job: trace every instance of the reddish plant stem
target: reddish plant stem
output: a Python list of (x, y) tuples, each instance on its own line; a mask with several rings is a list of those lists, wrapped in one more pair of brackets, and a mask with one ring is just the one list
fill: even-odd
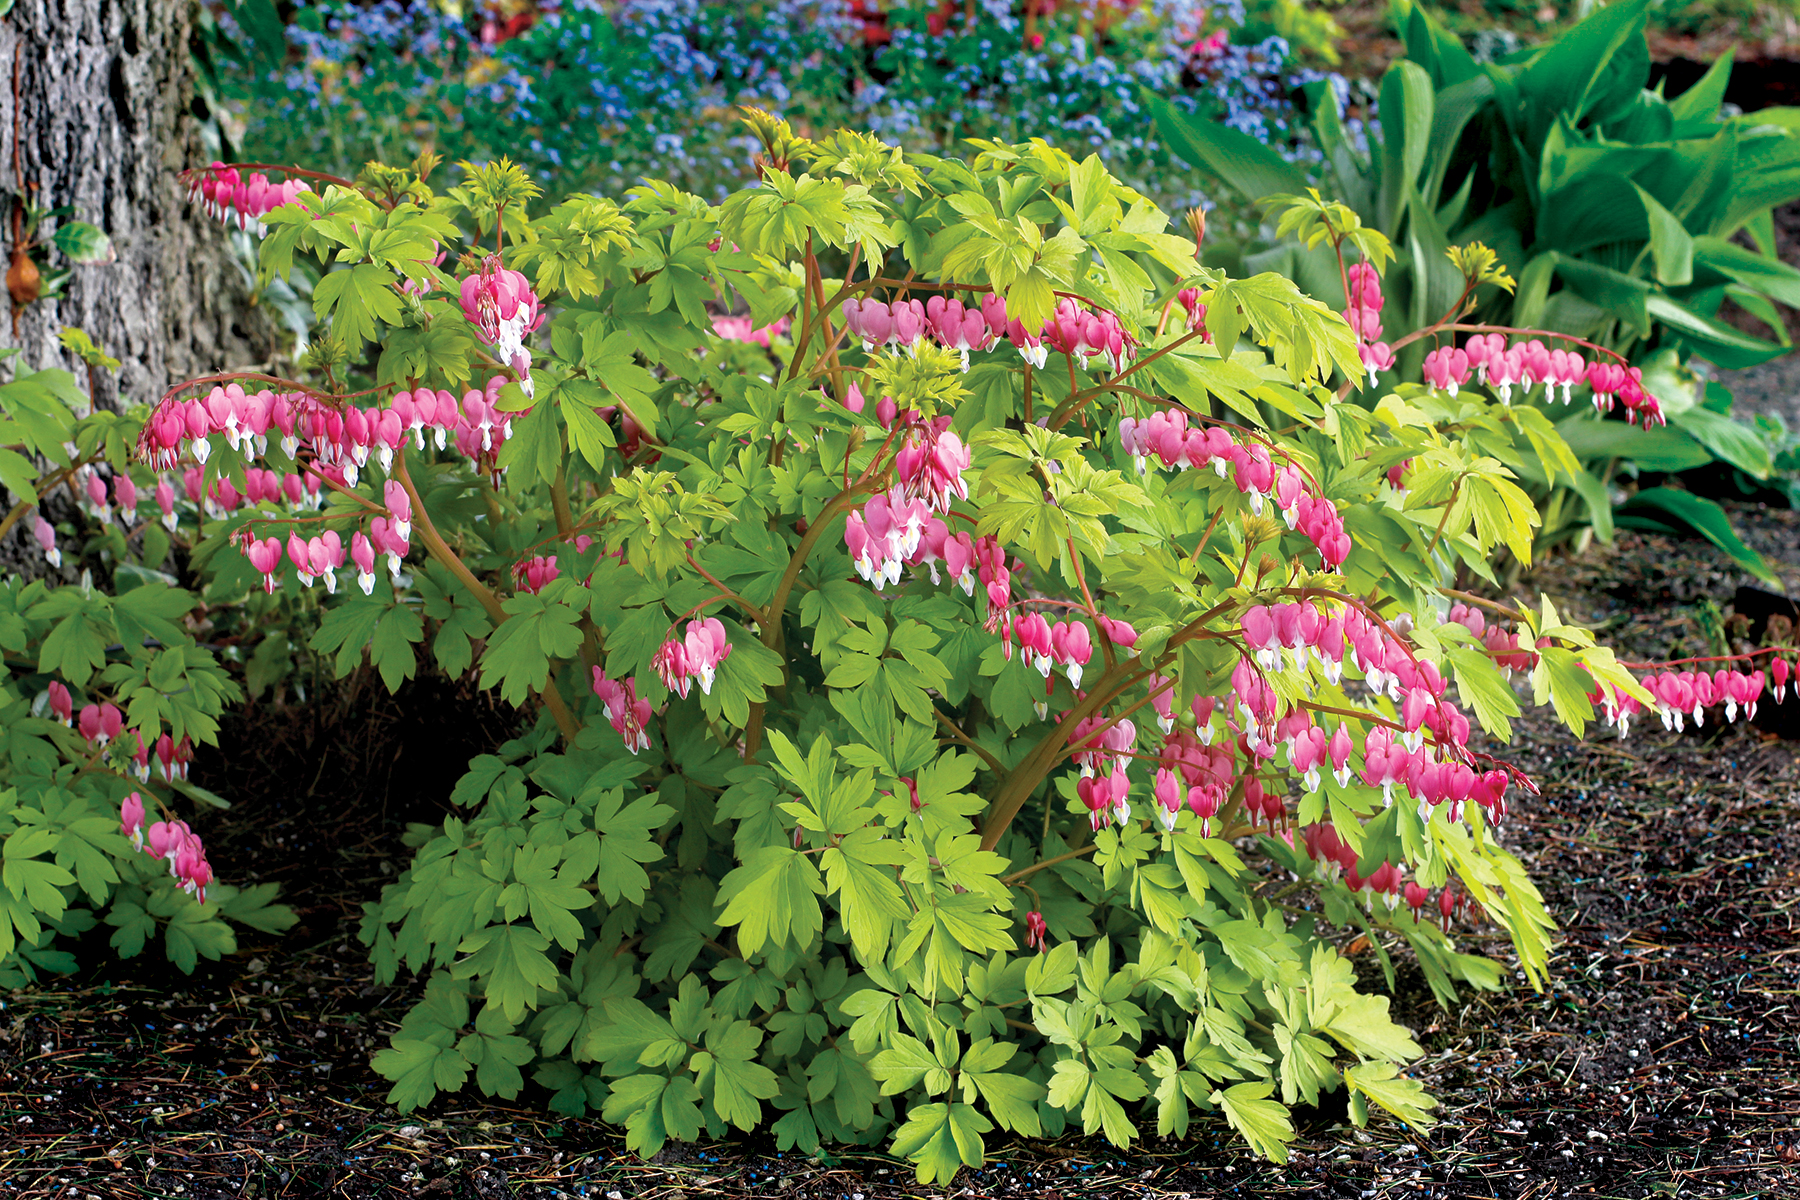
[[(823, 533), (841, 512), (850, 506), (858, 495), (873, 490), (866, 470), (863, 477), (833, 498), (809, 525), (781, 578), (766, 610), (767, 622), (763, 624), (762, 639), (765, 645), (784, 659), (784, 676), (786, 669), (781, 624), (789, 597), (807, 558)], [(745, 730), (744, 761), (752, 761), (760, 748), (765, 717), (765, 705), (759, 702), (751, 705), (749, 720)]]
[[(77, 470), (96, 461), (99, 456), (91, 456), (76, 462), (72, 462), (70, 466), (48, 473), (32, 484), (40, 497), (62, 484), (70, 481)], [(25, 514), (36, 506), (22, 501), (14, 506), (0, 523), (0, 539), (4, 537)], [(74, 484), (69, 483), (72, 493)]]
[(1004, 765), (989, 751), (976, 742), (947, 716), (934, 708), (934, 715), (939, 722), (951, 735), (953, 739), (972, 750), (987, 763), (990, 769), (999, 774), (1005, 774)]
[(704, 578), (720, 590), (722, 597), (736, 604), (761, 627), (766, 627), (771, 623), (768, 615), (764, 610), (750, 602), (718, 579), (698, 562), (690, 552), (687, 562)]
[[(393, 478), (400, 482), (412, 505), (414, 525), (429, 553), (446, 567), (477, 599), (497, 626), (508, 618), (503, 604), (493, 591), (480, 581), (438, 532), (410, 476), (406, 459), (406, 450), (403, 445), (395, 455)], [(566, 741), (573, 741), (580, 728), (562, 697), (553, 678), (547, 677), (539, 695)]]
[(1190, 331), (1152, 352), (1135, 360), (1130, 367), (1123, 369), (1112, 378), (1087, 389), (1075, 390), (1071, 355), (1071, 396), (1051, 412), (1047, 427), (1053, 431), (1058, 429), (1090, 402), (1162, 356), (1203, 335), (1204, 329)]

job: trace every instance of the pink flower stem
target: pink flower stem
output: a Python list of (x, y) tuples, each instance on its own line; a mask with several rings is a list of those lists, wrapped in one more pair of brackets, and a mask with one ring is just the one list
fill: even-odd
[(735, 594), (727, 591), (710, 597), (694, 605), (682, 615), (671, 622), (666, 631), (664, 637), (665, 642), (674, 636), (676, 628), (684, 621), (691, 619), (712, 605), (718, 603), (738, 600)]
[(1580, 346), (1613, 359), (1622, 365), (1628, 365), (1628, 360), (1618, 352), (1584, 339), (1548, 330), (1483, 324), (1450, 323), (1435, 326), (1409, 334), (1390, 344), (1395, 351), (1415, 341), (1440, 331), (1461, 332), (1491, 332), (1522, 336), (1554, 339)]
[(1666, 661), (1658, 663), (1620, 662), (1622, 666), (1642, 670), (1655, 670), (1690, 664), (1748, 661), (1763, 655), (1774, 655), (1793, 652), (1793, 647), (1769, 646), (1742, 654), (1721, 656), (1700, 656)]
[[(222, 165), (226, 168), (242, 171), (278, 171), (293, 177), (312, 179), (337, 185), (352, 190), (358, 190), (354, 181), (330, 174), (288, 165), (254, 162), (233, 162)], [(184, 175), (194, 173), (188, 170)]]
[(1516, 608), (1494, 601), (1483, 598), (1468, 592), (1450, 588), (1438, 588), (1439, 593), (1447, 598), (1486, 608), (1492, 611), (1517, 621), (1525, 619), (1526, 614)]

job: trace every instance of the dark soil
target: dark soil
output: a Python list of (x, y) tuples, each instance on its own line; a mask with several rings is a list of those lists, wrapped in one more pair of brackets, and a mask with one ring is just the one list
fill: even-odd
[[(1446, 1013), (1402, 962), (1398, 1008), (1428, 1052), (1414, 1070), (1443, 1102), (1440, 1125), (1416, 1134), (1385, 1118), (1358, 1132), (1329, 1110), (1298, 1113), (1303, 1133), (1287, 1166), (1258, 1162), (1215, 1125), (1182, 1144), (1150, 1139), (1124, 1155), (1093, 1139), (998, 1146), (986, 1169), (959, 1177), (951, 1196), (1321, 1195), (1351, 1197), (1800, 1196), (1800, 935), (1800, 745), (1745, 724), (1670, 735), (1654, 724), (1623, 741), (1598, 730), (1584, 741), (1529, 715), (1505, 752), (1537, 775), (1544, 795), (1522, 803), (1504, 835), (1526, 860), (1564, 930), (1548, 990), (1481, 995)], [(588, 1197), (745, 1196), (881, 1200), (925, 1194), (904, 1164), (864, 1151), (815, 1162), (750, 1143), (673, 1147), (652, 1164), (627, 1156), (618, 1133), (596, 1121), (554, 1119), (530, 1091), (515, 1105), (453, 1098), (421, 1114), (395, 1114), (366, 1064), (413, 996), (411, 987), (374, 987), (353, 932), (360, 908), (391, 870), (406, 820), (438, 820), (459, 761), (508, 735), (507, 715), (454, 688), (389, 697), (377, 686), (294, 709), (262, 708), (233, 730), (228, 753), (199, 766), (238, 806), (203, 832), (232, 872), (281, 879), (304, 924), (184, 978), (150, 959), (117, 964), (95, 945), (90, 974), (11, 995), (0, 1015), (0, 1197), (194, 1198), (296, 1196)], [(1634, 658), (1705, 650), (1706, 600), (1728, 603), (1745, 578), (1704, 543), (1625, 533), (1616, 545), (1552, 563), (1532, 581)], [(1740, 506), (1733, 519), (1800, 595), (1800, 513)]]

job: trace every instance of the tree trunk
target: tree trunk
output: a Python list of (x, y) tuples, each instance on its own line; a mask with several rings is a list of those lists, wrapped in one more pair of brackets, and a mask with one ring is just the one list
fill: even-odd
[[(62, 365), (86, 383), (86, 370), (57, 344), (64, 326), (79, 326), (122, 364), (115, 379), (99, 379), (100, 402), (153, 401), (179, 379), (267, 360), (273, 352), (271, 327), (249, 303), (248, 280), (232, 259), (225, 231), (188, 200), (179, 171), (206, 162), (193, 109), (194, 71), (189, 49), (193, 10), (189, 0), (20, 0), (0, 22), (0, 180), (9, 192), (29, 194), (43, 207), (71, 206), (74, 219), (97, 225), (113, 239), (116, 262), (76, 267), (63, 297), (28, 304), (13, 322), (0, 316), (0, 345), (22, 346), (25, 370)], [(12, 251), (12, 213), (8, 211), (0, 233)], [(67, 266), (53, 249), (51, 266)]]

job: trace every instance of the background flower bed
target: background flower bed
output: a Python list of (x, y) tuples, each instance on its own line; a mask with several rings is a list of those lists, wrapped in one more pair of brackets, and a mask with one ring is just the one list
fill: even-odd
[(1234, 0), (1220, 6), (1189, 0), (1023, 5), (1006, 0), (951, 5), (921, 0), (577, 0), (496, 10), (404, 0), (315, 0), (276, 10), (269, 0), (241, 0), (220, 11), (209, 46), (226, 157), (308, 165), (350, 176), (369, 158), (405, 159), (432, 147), (452, 161), (510, 156), (551, 187), (618, 193), (650, 175), (715, 199), (752, 179), (755, 145), (736, 121), (736, 105), (763, 107), (816, 134), (841, 126), (868, 130), (910, 149), (952, 154), (966, 137), (1016, 142), (1039, 136), (1078, 155), (1098, 151), (1114, 174), (1173, 212), (1202, 198), (1188, 180), (1165, 192), (1162, 153), (1138, 102), (1143, 87), (1260, 136), (1284, 142), (1294, 115), (1289, 93), (1325, 62), (1281, 35), (1301, 31), (1279, 14), (1306, 10), (1291, 0)]
[[(1592, 1189), (1599, 1195), (1781, 1196), (1800, 1190), (1800, 1023), (1784, 994), (1800, 986), (1800, 959), (1787, 917), (1800, 890), (1800, 765), (1792, 746), (1745, 728), (1584, 744), (1528, 719), (1514, 744), (1549, 781), (1544, 799), (1520, 813), (1508, 832), (1567, 924), (1548, 993), (1505, 992), (1444, 1015), (1414, 977), (1400, 1016), (1419, 1029), (1427, 1054), (1417, 1071), (1444, 1101), (1448, 1120), (1417, 1140), (1392, 1123), (1352, 1138), (1331, 1109), (1301, 1110), (1302, 1137), (1285, 1169), (1245, 1156), (1227, 1141), (1147, 1142), (1128, 1155), (1093, 1140), (1000, 1144), (983, 1172), (958, 1182), (974, 1196), (1206, 1196), (1243, 1188), (1257, 1195), (1520, 1197)], [(596, 1121), (568, 1121), (524, 1104), (447, 1105), (404, 1118), (383, 1106), (366, 1058), (412, 991), (374, 987), (348, 927), (386, 876), (381, 861), (405, 820), (439, 819), (442, 808), (375, 803), (396, 751), (416, 753), (402, 713), (421, 702), (471, 744), (505, 735), (486, 710), (450, 694), (388, 698), (378, 684), (347, 679), (345, 701), (370, 730), (314, 776), (307, 721), (348, 715), (330, 707), (268, 708), (234, 730), (234, 773), (206, 776), (207, 786), (248, 788), (217, 844), (280, 877), (314, 878), (297, 930), (186, 977), (102, 959), (76, 980), (10, 996), (0, 1020), (0, 1119), (10, 1133), (0, 1175), (27, 1196), (63, 1186), (116, 1198), (239, 1197), (245, 1180), (279, 1191), (366, 1198), (414, 1195), (556, 1197), (776, 1196), (826, 1200), (924, 1195), (906, 1163), (863, 1151), (815, 1162), (749, 1141), (674, 1147), (645, 1164)], [(1692, 602), (1751, 581), (1703, 543), (1625, 532), (1614, 550), (1540, 573), (1536, 581), (1635, 654), (1704, 646)], [(1800, 591), (1800, 523), (1788, 512), (1743, 508), (1733, 517)], [(367, 817), (341, 826), (307, 820), (315, 797), (340, 794), (366, 777)], [(300, 775), (312, 781), (302, 796), (284, 782)]]

